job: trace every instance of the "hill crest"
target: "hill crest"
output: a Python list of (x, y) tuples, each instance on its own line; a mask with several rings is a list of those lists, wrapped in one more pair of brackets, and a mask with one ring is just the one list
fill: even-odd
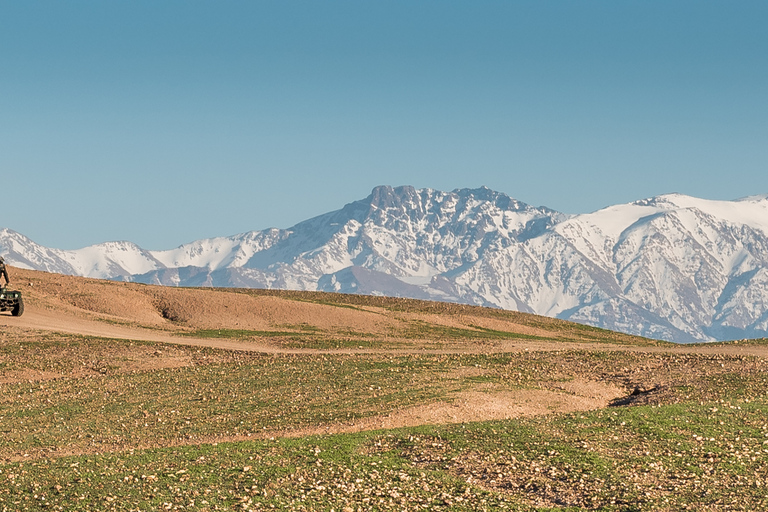
[(424, 351), (424, 343), (438, 350), (451, 347), (472, 352), (498, 349), (504, 343), (544, 341), (548, 343), (612, 343), (636, 345), (656, 345), (654, 341), (606, 331), (564, 321), (522, 313), (466, 305), (393, 298), (316, 292), (235, 289), (179, 288), (116, 282), (11, 268), (14, 286), (22, 291), (26, 306), (24, 316), (0, 315), (0, 322), (9, 327), (46, 330), (105, 337), (178, 343), (186, 342), (239, 350), (272, 352), (301, 351), (322, 348), (372, 349), (381, 348)]

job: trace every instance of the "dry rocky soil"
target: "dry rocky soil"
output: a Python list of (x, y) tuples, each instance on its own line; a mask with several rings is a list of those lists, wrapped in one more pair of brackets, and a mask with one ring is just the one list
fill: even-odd
[[(50, 332), (204, 347), (238, 352), (270, 354), (409, 354), (438, 353), (449, 354), (531, 352), (561, 352), (569, 350), (613, 350), (643, 353), (768, 358), (768, 346), (760, 344), (673, 345), (605, 331), (585, 330), (554, 319), (467, 306), (381, 298), (313, 293), (218, 289), (185, 289), (112, 282), (11, 268), (14, 289), (22, 290), (26, 308), (21, 318), (0, 313), (0, 325), (8, 332), (22, 332), (27, 336)], [(290, 435), (353, 431), (425, 424), (465, 422), (597, 409), (623, 398), (629, 402), (651, 392), (662, 392), (672, 380), (681, 378), (658, 371), (644, 380), (605, 381), (586, 374), (546, 389), (499, 391), (478, 386), (457, 396), (450, 404), (441, 401), (363, 420), (353, 425), (341, 424), (292, 431)], [(161, 349), (141, 358), (112, 352), (110, 359), (122, 357), (121, 371), (145, 371), (193, 364), (192, 358)], [(0, 383), (54, 379), (62, 375), (48, 371), (27, 369), (0, 373)], [(344, 340), (342, 346), (330, 346), (323, 340)], [(244, 335), (219, 337), (222, 332)], [(306, 342), (284, 343), (287, 338)], [(82, 354), (84, 360), (93, 354)]]
[(0, 511), (7, 510), (392, 510), (755, 510), (768, 508), (768, 471), (763, 463), (768, 453), (768, 424), (765, 420), (768, 350), (765, 339), (680, 346), (527, 314), (469, 306), (390, 298), (289, 291), (172, 288), (89, 279), (11, 268), (12, 289), (22, 290), (26, 309), (21, 317), (0, 312)]

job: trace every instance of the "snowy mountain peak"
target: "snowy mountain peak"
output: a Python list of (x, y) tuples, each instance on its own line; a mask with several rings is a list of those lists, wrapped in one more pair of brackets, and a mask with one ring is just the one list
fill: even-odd
[(735, 225), (745, 225), (768, 234), (768, 195), (753, 196), (732, 201), (712, 200), (697, 198), (680, 194), (667, 194), (658, 197), (639, 201), (633, 204), (657, 207), (665, 211), (680, 210), (697, 211), (712, 218)]
[(130, 242), (109, 242), (73, 251), (44, 248), (10, 229), (0, 229), (0, 252), (11, 265), (62, 273), (179, 286), (226, 286), (320, 290), (404, 296), (493, 306), (543, 314), (652, 337), (680, 341), (759, 337), (768, 335), (768, 194), (731, 201), (706, 200), (680, 194), (667, 194), (578, 215), (567, 215), (542, 207), (534, 207), (485, 187), (447, 192), (424, 188), (379, 186), (368, 197), (285, 229), (272, 229), (192, 242), (167, 251), (147, 251)]

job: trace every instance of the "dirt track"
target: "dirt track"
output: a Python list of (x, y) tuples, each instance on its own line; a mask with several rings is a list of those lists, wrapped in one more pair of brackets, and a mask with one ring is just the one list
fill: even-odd
[[(180, 337), (169, 332), (133, 326), (134, 327), (107, 323), (87, 318), (64, 314), (52, 311), (37, 311), (28, 309), (21, 318), (14, 318), (6, 314), (0, 314), (0, 325), (9, 327), (13, 326), (28, 329), (128, 340), (151, 341), (241, 351), (270, 353), (289, 352), (267, 344), (241, 342), (224, 339), (215, 339), (191, 337)], [(309, 349), (292, 349), (291, 353), (302, 353), (313, 352)]]

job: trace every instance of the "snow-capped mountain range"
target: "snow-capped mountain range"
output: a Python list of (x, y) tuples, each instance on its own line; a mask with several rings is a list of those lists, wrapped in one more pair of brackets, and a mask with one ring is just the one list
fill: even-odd
[(543, 207), (533, 207), (486, 188), (449, 191), (380, 186), (369, 197), (286, 229), (271, 229), (196, 241), (167, 251), (147, 251), (130, 242), (109, 242), (71, 251), (46, 248), (9, 229), (0, 229), (0, 253), (10, 265), (65, 274), (166, 285), (274, 288), (388, 295), (459, 302), (532, 312), (654, 338), (683, 342), (768, 336), (768, 194), (732, 201), (713, 201), (672, 194), (609, 207), (590, 214), (568, 215)]

